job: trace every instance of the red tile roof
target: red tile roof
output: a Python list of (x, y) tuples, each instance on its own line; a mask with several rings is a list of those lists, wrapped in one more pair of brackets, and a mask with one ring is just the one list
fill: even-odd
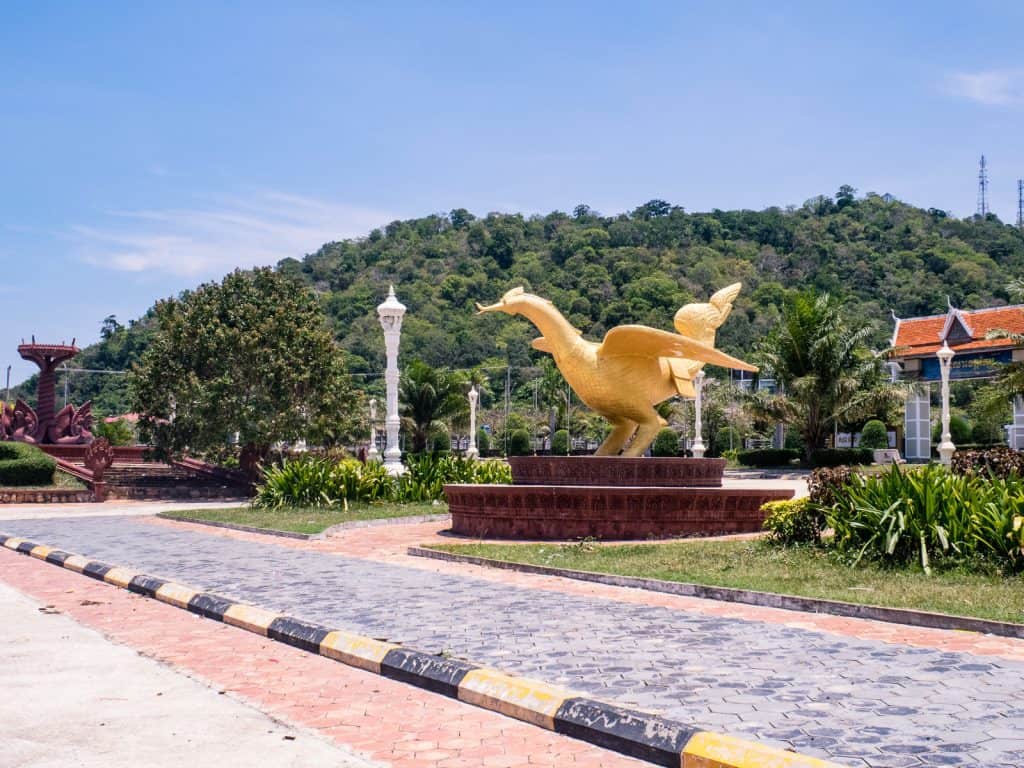
[[(933, 354), (941, 348), (943, 341), (942, 335), (951, 314), (955, 313), (969, 331), (971, 338), (967, 340), (950, 342), (950, 347), (956, 351), (1005, 348), (1018, 346), (1004, 339), (985, 339), (986, 335), (992, 330), (1004, 330), (1024, 335), (1024, 304), (970, 311), (954, 309), (943, 315), (898, 320), (892, 346), (894, 357), (909, 357)], [(951, 330), (957, 326), (955, 322), (950, 326)]]

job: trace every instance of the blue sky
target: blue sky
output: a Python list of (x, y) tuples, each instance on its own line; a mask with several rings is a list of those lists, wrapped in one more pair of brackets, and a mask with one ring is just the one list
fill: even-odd
[(11, 363), (15, 382), (33, 371), (14, 351), (21, 336), (94, 342), (103, 316), (136, 317), (159, 298), (240, 267), (303, 255), (327, 240), (360, 235), (395, 218), (449, 210), (547, 212), (585, 202), (605, 214), (626, 210), (656, 196), (693, 210), (796, 204), (845, 183), (967, 216), (975, 209), (977, 157), (983, 152), (990, 158), (992, 209), (1007, 221), (1015, 215), (1017, 177), (1024, 177), (1024, 4), (1019, 2), (781, 3), (746, 2), (486, 3), (57, 2), (0, 0), (0, 374)]

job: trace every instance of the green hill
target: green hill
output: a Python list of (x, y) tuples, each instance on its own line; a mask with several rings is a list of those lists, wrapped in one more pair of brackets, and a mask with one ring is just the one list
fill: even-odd
[[(391, 281), (409, 310), (403, 329), (403, 356), (462, 369), (483, 363), (528, 366), (541, 357), (528, 346), (535, 330), (525, 322), (473, 314), (473, 301), (491, 302), (516, 284), (549, 298), (587, 335), (596, 339), (616, 324), (635, 322), (670, 329), (673, 314), (683, 303), (704, 298), (731, 281), (745, 284), (732, 316), (719, 333), (719, 346), (734, 354), (747, 354), (778, 316), (778, 309), (789, 292), (810, 287), (842, 296), (854, 320), (874, 327), (874, 344), (884, 348), (891, 333), (890, 309), (902, 317), (943, 312), (948, 298), (956, 305), (971, 308), (1008, 302), (1004, 287), (1011, 278), (1024, 274), (1024, 233), (994, 217), (958, 220), (937, 209), (924, 210), (876, 194), (857, 199), (847, 186), (834, 197), (816, 197), (798, 208), (693, 213), (655, 199), (628, 213), (605, 217), (581, 205), (570, 214), (556, 211), (546, 215), (490, 214), (479, 219), (463, 209), (390, 224), (361, 239), (328, 243), (304, 258), (282, 260), (278, 269), (304, 279), (319, 292), (340, 343), (351, 353), (350, 367), (356, 374), (382, 371), (383, 351), (375, 310)], [(87, 350), (76, 362), (82, 367), (127, 367), (145, 345), (149, 325), (146, 318), (126, 328), (108, 328), (107, 338)], [(112, 377), (84, 376), (72, 386), (72, 401), (93, 397), (103, 413), (124, 411), (123, 384)]]

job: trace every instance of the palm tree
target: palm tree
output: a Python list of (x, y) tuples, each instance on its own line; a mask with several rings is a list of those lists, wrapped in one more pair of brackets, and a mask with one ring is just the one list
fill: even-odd
[(434, 368), (420, 361), (415, 361), (406, 368), (399, 381), (400, 414), (403, 418), (405, 428), (412, 436), (413, 452), (420, 453), (426, 450), (431, 433), (449, 422), (463, 419), (468, 412), (468, 402), (465, 396), (466, 384), (465, 377), (457, 373)]
[(865, 418), (887, 409), (898, 401), (898, 391), (886, 383), (880, 357), (869, 350), (865, 343), (871, 329), (866, 327), (855, 329), (846, 324), (840, 303), (827, 294), (819, 294), (800, 293), (786, 304), (780, 322), (764, 341), (759, 350), (759, 358), (763, 369), (774, 375), (779, 390), (773, 395), (758, 393), (752, 396), (751, 404), (754, 411), (797, 427), (805, 443), (805, 459), (809, 461), (813, 452), (824, 447), (827, 438), (839, 424)]

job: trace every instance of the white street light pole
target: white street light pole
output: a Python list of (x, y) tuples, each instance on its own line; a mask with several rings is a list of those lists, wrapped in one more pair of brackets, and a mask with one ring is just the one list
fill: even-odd
[(694, 458), (703, 458), (706, 448), (702, 438), (702, 393), (705, 380), (705, 372), (701, 369), (694, 378), (695, 400), (695, 438), (692, 448)]
[(369, 403), (370, 429), (370, 442), (369, 449), (367, 453), (367, 461), (380, 461), (380, 454), (377, 448), (377, 444), (376, 421), (377, 417), (376, 408), (377, 402), (375, 398), (370, 398)]
[(385, 375), (386, 389), (386, 412), (385, 425), (387, 438), (384, 456), (384, 466), (390, 475), (404, 475), (405, 469), (401, 462), (401, 451), (399, 444), (400, 419), (398, 412), (398, 386), (399, 380), (398, 355), (402, 320), (407, 308), (399, 302), (391, 285), (386, 299), (377, 309), (381, 326), (384, 332), (387, 362)]
[(941, 417), (942, 433), (938, 451), (942, 465), (950, 466), (956, 446), (952, 442), (950, 430), (950, 400), (949, 383), (951, 363), (955, 353), (946, 342), (936, 354), (940, 364), (942, 408)]
[(475, 459), (479, 458), (479, 452), (476, 442), (476, 412), (479, 395), (474, 384), (469, 391), (468, 395), (470, 407), (470, 417), (469, 444), (465, 454), (466, 458)]

